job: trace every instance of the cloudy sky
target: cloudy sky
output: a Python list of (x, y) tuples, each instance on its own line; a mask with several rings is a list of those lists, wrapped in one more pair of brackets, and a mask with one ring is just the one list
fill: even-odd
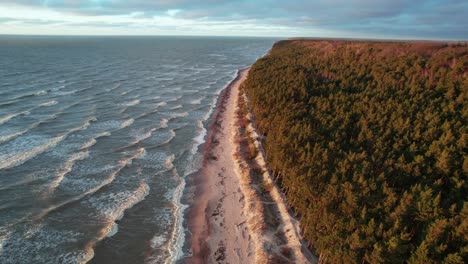
[(389, 38), (412, 39), (445, 39), (468, 40), (468, 0), (236, 0), (67, 0), (0, 0), (0, 34), (105, 35), (224, 35), (228, 36), (325, 37)]

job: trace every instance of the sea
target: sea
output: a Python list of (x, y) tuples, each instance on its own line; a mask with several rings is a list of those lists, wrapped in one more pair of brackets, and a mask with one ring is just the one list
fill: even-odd
[(266, 38), (204, 37), (126, 37), (44, 36), (0, 36), (0, 263), (182, 263), (191, 254), (186, 240), (188, 232), (184, 224), (184, 213), (188, 205), (182, 198), (186, 189), (187, 177), (200, 168), (202, 154), (198, 148), (203, 143), (218, 95), (236, 75), (239, 69), (245, 68), (267, 53), (275, 40)]

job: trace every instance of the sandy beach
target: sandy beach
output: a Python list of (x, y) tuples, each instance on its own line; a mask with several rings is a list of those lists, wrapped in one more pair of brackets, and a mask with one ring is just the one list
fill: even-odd
[[(242, 105), (248, 102), (246, 97), (239, 89), (248, 74), (248, 68), (240, 71), (237, 78), (221, 93), (205, 145), (203, 166), (197, 176), (195, 198), (189, 214), (188, 227), (191, 233), (191, 245), (193, 256), (189, 259), (190, 263), (312, 263), (316, 261), (312, 254), (302, 245), (298, 223), (290, 215), (280, 192), (272, 181), (264, 160), (264, 154), (254, 128), (251, 115), (246, 115), (241, 111)], [(254, 144), (257, 149), (255, 158), (249, 159), (245, 157), (243, 148), (253, 147)], [(249, 146), (245, 144), (247, 136), (254, 139)], [(259, 187), (269, 185), (268, 191)]]

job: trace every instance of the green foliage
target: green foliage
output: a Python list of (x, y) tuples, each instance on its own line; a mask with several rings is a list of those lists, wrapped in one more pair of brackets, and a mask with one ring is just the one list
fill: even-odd
[(324, 261), (331, 263), (432, 263), (436, 262), (457, 263), (467, 262), (468, 209), (466, 176), (468, 171), (468, 138), (467, 133), (468, 107), (466, 103), (468, 88), (468, 44), (412, 43), (396, 43), (292, 40), (278, 42), (269, 54), (254, 64), (244, 85), (251, 101), (259, 131), (267, 136), (264, 145), (269, 165), (281, 184), (289, 202), (301, 219), (304, 235)]

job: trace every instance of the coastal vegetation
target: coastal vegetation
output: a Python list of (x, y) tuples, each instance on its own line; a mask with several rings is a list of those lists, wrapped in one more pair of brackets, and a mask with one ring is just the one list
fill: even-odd
[(289, 204), (300, 219), (303, 235), (322, 263), (466, 263), (468, 259), (468, 209), (466, 176), (468, 172), (468, 136), (467, 132), (468, 108), (466, 101), (468, 90), (468, 48), (467, 43), (288, 40), (276, 43), (269, 54), (254, 64), (244, 85), (263, 145), (271, 173), (283, 191)]

